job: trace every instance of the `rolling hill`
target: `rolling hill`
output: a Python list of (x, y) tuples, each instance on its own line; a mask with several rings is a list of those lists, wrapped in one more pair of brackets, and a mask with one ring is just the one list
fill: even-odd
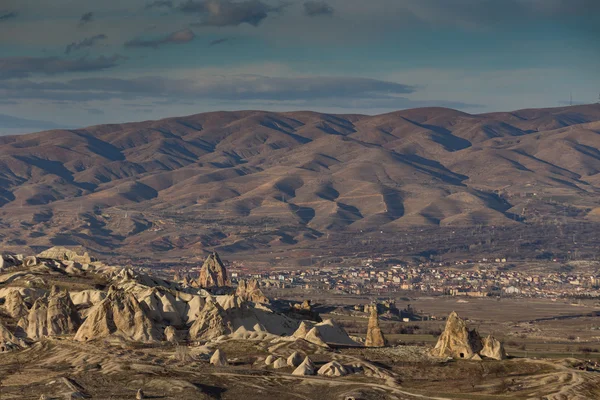
[(298, 246), (306, 247), (337, 232), (385, 231), (396, 232), (422, 227), (509, 226), (542, 224), (559, 216), (574, 222), (593, 223), (600, 221), (600, 105), (566, 107), (474, 115), (443, 108), (412, 109), (380, 115), (334, 115), (311, 112), (278, 113), (258, 111), (217, 112), (145, 122), (95, 126), (82, 129), (46, 131), (24, 135), (0, 137), (0, 245), (3, 249), (76, 244), (113, 254), (189, 254), (215, 247), (227, 252)]

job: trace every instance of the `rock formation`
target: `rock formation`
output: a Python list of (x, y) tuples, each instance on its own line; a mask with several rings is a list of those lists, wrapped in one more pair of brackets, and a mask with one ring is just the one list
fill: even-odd
[(303, 361), (303, 359), (301, 355), (296, 351), (295, 350), (287, 359), (287, 364), (292, 367), (298, 367)]
[(138, 389), (138, 390), (136, 394), (136, 400), (144, 400), (146, 398), (144, 393), (142, 389)]
[(323, 347), (329, 347), (325, 341), (323, 339), (318, 328), (314, 327), (304, 336), (306, 337), (302, 338), (309, 342), (317, 345)]
[(46, 250), (37, 255), (38, 258), (43, 259), (48, 259), (62, 261), (72, 261), (77, 262), (83, 264), (88, 264), (93, 261), (87, 252), (82, 255), (77, 254), (76, 252), (63, 247), (53, 247)]
[(314, 364), (311, 359), (307, 356), (304, 360), (292, 373), (292, 375), (302, 376), (315, 375), (315, 370), (316, 368)]
[(207, 257), (200, 271), (200, 276), (198, 282), (200, 287), (205, 288), (222, 287), (228, 285), (228, 281), (226, 269), (216, 252), (214, 252)]
[(379, 325), (378, 311), (376, 305), (372, 305), (370, 311), (370, 316), (368, 324), (368, 328), (365, 343), (365, 347), (383, 347), (387, 345), (386, 340), (383, 334)]
[(198, 317), (189, 329), (189, 338), (192, 340), (207, 340), (218, 337), (231, 332), (232, 330), (232, 324), (224, 318), (224, 311), (222, 308), (213, 298), (207, 299), (207, 300)]
[(439, 339), (435, 347), (432, 351), (432, 355), (439, 357), (451, 357), (461, 359), (470, 359), (480, 351), (482, 350), (482, 342), (480, 337), (476, 330), (469, 330), (465, 321), (458, 316), (456, 312), (452, 312), (449, 316), (444, 330)]
[(210, 359), (210, 364), (220, 367), (226, 366), (229, 364), (225, 355), (221, 350), (217, 349), (213, 354)]
[(348, 370), (342, 365), (336, 361), (331, 361), (321, 367), (318, 371), (318, 375), (326, 376), (331, 377), (335, 377), (344, 376), (348, 374)]
[(492, 335), (488, 335), (482, 342), (483, 348), (480, 352), (480, 355), (497, 360), (501, 360), (506, 359), (506, 353), (503, 344), (499, 340), (495, 339)]
[(18, 320), (28, 314), (28, 309), (23, 299), (23, 298), (18, 290), (11, 290), (5, 298), (4, 308), (7, 314), (13, 318)]
[(93, 307), (90, 311), (87, 318), (77, 332), (74, 339), (80, 341), (87, 341), (105, 337), (112, 335), (117, 335), (129, 340), (143, 342), (161, 341), (162, 335), (152, 322), (133, 294), (124, 292), (111, 287), (106, 298), (101, 302)]
[(278, 359), (273, 362), (273, 365), (272, 363), (273, 368), (278, 369), (287, 367), (287, 362), (285, 358), (281, 357), (278, 358)]
[(275, 356), (271, 355), (268, 355), (265, 360), (265, 365), (270, 365), (276, 360)]
[(240, 280), (237, 287), (236, 291), (236, 295), (243, 300), (252, 302), (257, 303), (263, 303), (268, 304), (269, 300), (264, 294), (260, 288), (257, 281), (253, 279), (248, 281), (244, 280)]
[(2, 353), (22, 348), (26, 346), (25, 342), (17, 338), (0, 322), (0, 353)]
[(37, 299), (26, 317), (22, 318), (19, 324), (24, 330), (29, 338), (36, 340), (46, 336), (55, 336), (75, 333), (81, 324), (81, 320), (75, 306), (71, 300), (68, 292), (59, 290), (57, 286), (53, 286), (49, 295)]
[(165, 341), (173, 343), (177, 343), (178, 339), (177, 338), (177, 334), (176, 329), (172, 326), (167, 326), (164, 331)]

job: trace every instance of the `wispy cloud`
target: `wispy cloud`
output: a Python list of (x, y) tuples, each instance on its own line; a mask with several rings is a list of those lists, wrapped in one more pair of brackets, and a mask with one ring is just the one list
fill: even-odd
[(210, 47), (222, 44), (231, 40), (231, 38), (225, 37), (226, 38), (222, 38), (214, 40), (209, 43), (209, 47)]
[(321, 1), (306, 1), (303, 5), (305, 14), (310, 17), (320, 16), (323, 15), (328, 16), (332, 16), (334, 12), (334, 8), (325, 2)]
[(3, 12), (5, 13), (0, 12), (0, 22), (7, 20), (16, 18), (18, 15), (18, 13), (14, 11), (10, 12)]
[(188, 43), (194, 40), (196, 36), (192, 30), (188, 29), (185, 29), (180, 31), (174, 32), (165, 36), (160, 37), (151, 39), (147, 39), (137, 38), (129, 41), (124, 44), (125, 47), (129, 47), (156, 48), (166, 45), (175, 44), (183, 44)]
[(103, 34), (99, 34), (82, 40), (78, 42), (74, 42), (68, 45), (65, 50), (65, 54), (69, 54), (74, 51), (95, 46), (98, 42), (102, 40), (107, 39), (107, 36)]
[(36, 74), (54, 75), (75, 72), (90, 72), (103, 70), (116, 67), (123, 56), (115, 55), (110, 57), (103, 56), (95, 58), (89, 58), (85, 57), (77, 59), (65, 59), (57, 57), (14, 57), (0, 58), (0, 80), (19, 78), (26, 78)]
[(92, 12), (86, 12), (80, 17), (79, 24), (81, 26), (85, 25), (93, 21), (94, 17), (94, 13)]
[(233, 2), (228, 0), (209, 0), (199, 1), (189, 0), (178, 7), (180, 11), (186, 13), (199, 15), (202, 19), (201, 23), (194, 24), (201, 26), (237, 26), (246, 23), (253, 26), (257, 26), (272, 13), (281, 11), (286, 5), (281, 5), (276, 7), (266, 4), (259, 0), (249, 0), (237, 2)]
[(172, 9), (174, 6), (173, 1), (169, 0), (156, 0), (146, 5), (144, 8), (148, 10), (156, 8), (165, 8)]

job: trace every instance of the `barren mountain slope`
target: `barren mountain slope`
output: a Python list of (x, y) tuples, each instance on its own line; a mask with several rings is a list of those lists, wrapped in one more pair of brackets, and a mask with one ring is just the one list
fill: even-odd
[(476, 115), (440, 108), (413, 109), (375, 116), (353, 115), (330, 115), (311, 112), (272, 113), (259, 111), (217, 112), (163, 120), (34, 133), (28, 135), (0, 137), (0, 242), (6, 247), (45, 246), (51, 244), (80, 244), (107, 252), (158, 252), (221, 247), (226, 251), (305, 243), (330, 233), (380, 229), (395, 230), (418, 226), (513, 225), (533, 223), (563, 206), (576, 210), (568, 216), (576, 221), (597, 221), (600, 178), (600, 105), (580, 106)]

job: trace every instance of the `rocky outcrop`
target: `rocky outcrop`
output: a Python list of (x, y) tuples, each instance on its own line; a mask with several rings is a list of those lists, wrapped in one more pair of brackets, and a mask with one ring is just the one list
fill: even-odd
[(370, 309), (370, 316), (368, 324), (368, 328), (365, 343), (365, 347), (383, 347), (387, 345), (386, 340), (383, 334), (379, 325), (378, 311), (376, 305), (372, 305)]
[(504, 347), (503, 343), (498, 340), (491, 335), (489, 335), (483, 339), (482, 344), (483, 348), (480, 352), (480, 355), (497, 360), (501, 360), (506, 359), (507, 356)]
[(469, 330), (465, 321), (459, 317), (457, 313), (453, 312), (448, 317), (445, 328), (436, 345), (431, 354), (438, 357), (450, 357), (460, 359), (470, 359), (482, 350), (482, 342), (480, 337), (476, 330)]
[(303, 361), (303, 359), (301, 355), (296, 351), (295, 350), (287, 359), (287, 364), (292, 367), (298, 367)]
[(227, 358), (226, 358), (225, 354), (221, 350), (217, 349), (213, 354), (210, 359), (210, 364), (220, 367), (227, 366), (228, 364)]
[(207, 340), (221, 336), (232, 332), (232, 324), (227, 320), (223, 308), (212, 298), (208, 298), (199, 315), (189, 330), (189, 338), (192, 340)]
[(228, 285), (228, 279), (226, 269), (216, 252), (214, 252), (207, 257), (200, 271), (200, 276), (198, 281), (199, 287), (206, 288), (223, 287)]
[(75, 333), (81, 324), (81, 320), (75, 306), (72, 301), (67, 291), (61, 291), (54, 285), (48, 295), (37, 299), (26, 317), (22, 318), (19, 324), (24, 330), (29, 338), (36, 340), (48, 336), (54, 336), (71, 334)]
[(125, 339), (140, 342), (152, 342), (162, 340), (162, 335), (158, 328), (154, 326), (151, 320), (133, 294), (124, 292), (111, 287), (106, 298), (91, 309), (86, 320), (81, 326), (77, 332), (74, 339), (80, 341), (87, 341), (114, 335), (119, 336)]
[(15, 289), (10, 291), (5, 298), (4, 308), (7, 314), (13, 318), (18, 320), (28, 314), (28, 308), (24, 301), (23, 297), (19, 291)]
[(292, 375), (302, 376), (306, 376), (315, 375), (316, 373), (316, 367), (310, 358), (307, 356), (304, 360), (292, 373)]
[(265, 360), (265, 365), (271, 365), (276, 359), (276, 357), (270, 354), (270, 355), (267, 356)]
[(43, 259), (48, 259), (60, 261), (72, 261), (77, 262), (83, 264), (90, 264), (93, 260), (86, 251), (83, 255), (79, 255), (77, 252), (68, 249), (64, 247), (53, 247), (46, 250), (37, 255), (38, 258)]
[(138, 389), (137, 393), (136, 394), (136, 400), (142, 400), (146, 399), (145, 395), (142, 389)]
[(176, 329), (172, 326), (167, 326), (164, 331), (165, 341), (172, 343), (177, 343), (178, 341)]
[(285, 358), (280, 357), (272, 363), (272, 365), (274, 369), (278, 369), (287, 367), (287, 363)]
[(324, 341), (318, 328), (317, 327), (313, 327), (305, 336), (303, 339), (311, 343), (321, 347), (325, 347), (325, 348), (329, 347), (327, 343)]
[(22, 340), (16, 337), (0, 322), (0, 353), (9, 352), (7, 351), (17, 350), (21, 348), (26, 347), (26, 343)]
[(236, 291), (236, 295), (243, 300), (252, 302), (257, 303), (263, 303), (268, 304), (269, 300), (264, 294), (260, 288), (257, 281), (253, 279), (248, 281), (244, 280), (240, 280), (237, 287)]
[(342, 365), (336, 361), (331, 361), (321, 367), (318, 371), (318, 375), (330, 377), (338, 377), (347, 375), (349, 373), (347, 369)]

